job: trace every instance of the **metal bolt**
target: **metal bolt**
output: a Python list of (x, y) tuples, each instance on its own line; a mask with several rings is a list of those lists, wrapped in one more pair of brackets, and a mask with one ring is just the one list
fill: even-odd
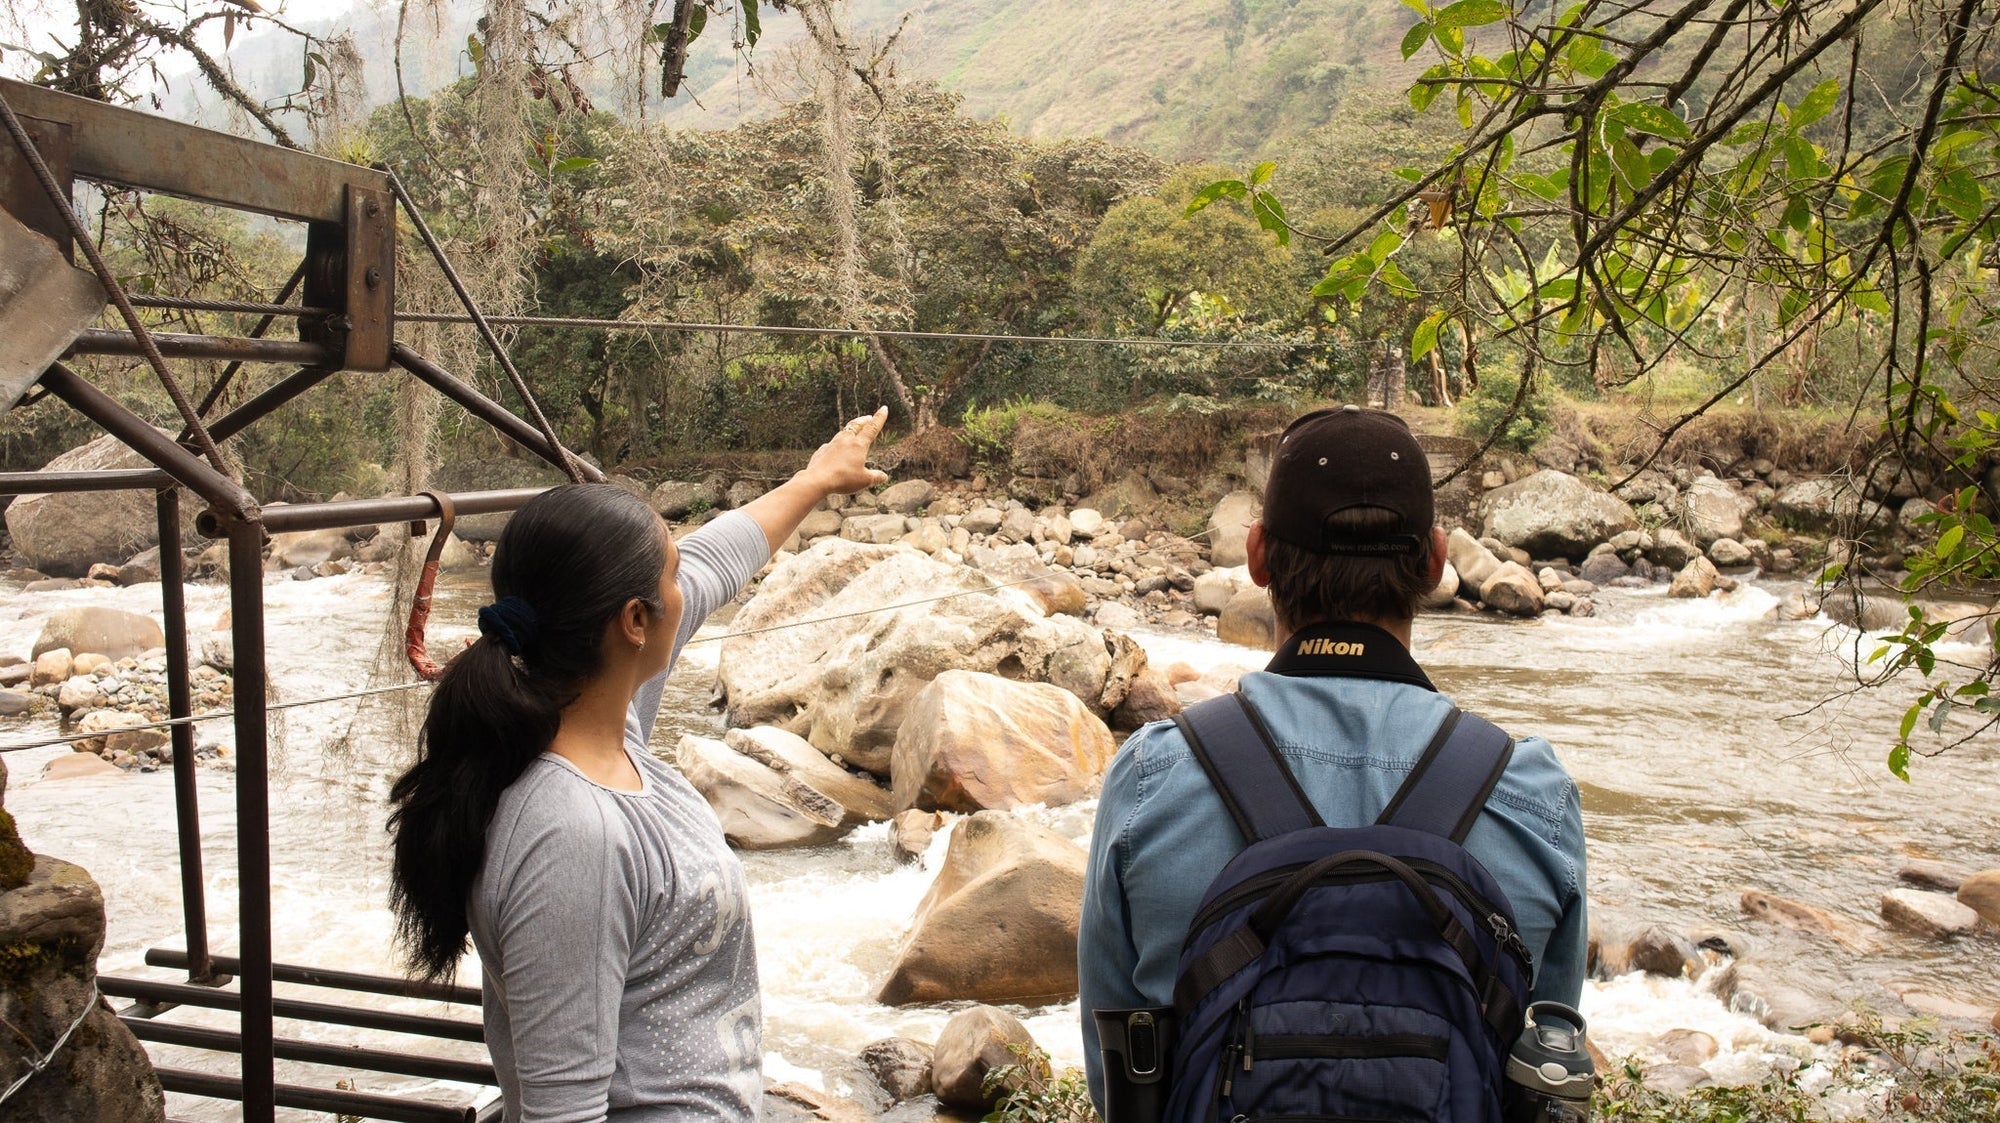
[(365, 200), (363, 209), (365, 215), (371, 218), (379, 216), (382, 210), (380, 201), (374, 198), (369, 198)]
[(365, 285), (371, 289), (380, 287), (382, 276), (380, 268), (376, 266), (370, 266), (365, 270), (364, 277)]

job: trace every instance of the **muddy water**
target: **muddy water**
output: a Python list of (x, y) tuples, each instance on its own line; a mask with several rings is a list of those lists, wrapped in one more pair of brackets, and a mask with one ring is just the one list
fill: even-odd
[[(2000, 755), (1990, 741), (1917, 766), (1910, 786), (1892, 779), (1880, 762), (1900, 710), (1890, 696), (1836, 697), (1851, 681), (1852, 631), (1763, 619), (1784, 589), (1750, 586), (1704, 603), (1673, 602), (1654, 592), (1607, 591), (1596, 618), (1507, 624), (1485, 618), (1425, 617), (1416, 629), (1420, 657), (1450, 694), (1514, 730), (1548, 735), (1584, 788), (1594, 914), (1610, 929), (1656, 922), (1682, 932), (1723, 930), (1786, 984), (1830, 1001), (1966, 1012), (2000, 1006), (2000, 938), (1935, 945), (1883, 930), (1875, 908), (1902, 861), (1933, 856), (1967, 868), (2000, 867)], [(844, 1091), (859, 1086), (851, 1057), (863, 1043), (890, 1034), (932, 1037), (949, 1008), (887, 1009), (871, 1001), (930, 872), (892, 861), (881, 825), (819, 850), (746, 855), (766, 993), (767, 1072)], [(273, 790), (274, 944), (279, 961), (392, 972), (381, 793), (407, 747), (353, 723), (356, 702), (290, 711)], [(37, 782), (40, 765), (62, 750), (10, 753), (7, 802), (32, 848), (85, 865), (104, 887), (111, 921), (102, 963), (106, 971), (140, 971), (144, 949), (182, 943), (170, 780), (166, 772), (57, 783)], [(268, 587), (272, 677), (283, 698), (313, 697), (365, 685), (389, 592), (379, 579), (345, 577), (302, 583), (274, 579)], [(1810, 1053), (1802, 1039), (1771, 1033), (1686, 983), (1632, 977), (1592, 986), (1584, 1004), (1600, 1043), (1615, 1051), (1640, 1048), (1669, 1028), (1701, 1028), (1725, 1050), (1708, 1068), (1721, 1080), (1747, 1080)], [(235, 945), (232, 775), (206, 768), (200, 777), (212, 937), (224, 952)], [(25, 597), (0, 586), (0, 650), (25, 654), (48, 611), (83, 602), (157, 612), (156, 589), (85, 590)], [(714, 732), (720, 723), (708, 708), (716, 645), (690, 647), (665, 702), (656, 749), (687, 731)], [(1847, 930), (1839, 942), (1743, 917), (1737, 900), (1746, 887), (1778, 893), (1829, 911)], [(1157, 661), (1257, 666), (1264, 656), (1189, 634), (1140, 636)], [(1074, 1005), (1019, 1011), (1059, 1059), (1079, 1060)], [(432, 636), (440, 648), (465, 630), (478, 589), (444, 592)], [(1072, 838), (1087, 838), (1091, 806), (1025, 811)], [(222, 589), (190, 588), (191, 618), (198, 631), (225, 606)], [(394, 1037), (292, 1024), (286, 1034), (387, 1045)], [(230, 1106), (175, 1097), (173, 1115), (191, 1119), (233, 1119)], [(281, 1065), (281, 1080), (325, 1082), (325, 1070)], [(162, 1047), (161, 1063), (217, 1065), (214, 1059)], [(426, 1084), (368, 1077), (362, 1087), (423, 1092)], [(12, 723), (0, 742), (22, 741), (51, 727)], [(226, 1025), (230, 1017), (181, 1010), (174, 1018)], [(434, 1014), (437, 1005), (381, 999), (378, 1004)], [(226, 724), (200, 736), (228, 742)]]

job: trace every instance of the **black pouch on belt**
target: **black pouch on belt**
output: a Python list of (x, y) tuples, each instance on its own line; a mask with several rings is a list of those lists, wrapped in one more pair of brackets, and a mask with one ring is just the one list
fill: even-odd
[(1165, 1110), (1170, 1084), (1169, 1061), (1172, 1051), (1172, 1007), (1093, 1011), (1098, 1033), (1103, 1072), (1105, 1123), (1159, 1123)]

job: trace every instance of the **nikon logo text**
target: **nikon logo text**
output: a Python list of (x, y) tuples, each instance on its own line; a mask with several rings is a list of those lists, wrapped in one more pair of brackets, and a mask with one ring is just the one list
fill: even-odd
[(1307, 656), (1331, 655), (1338, 656), (1362, 656), (1365, 651), (1365, 644), (1356, 642), (1335, 641), (1323, 639), (1307, 640), (1300, 647), (1299, 654)]

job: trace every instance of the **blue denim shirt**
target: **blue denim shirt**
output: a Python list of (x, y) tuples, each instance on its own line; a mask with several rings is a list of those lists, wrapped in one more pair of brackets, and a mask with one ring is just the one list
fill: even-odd
[[(1185, 931), (1208, 885), (1245, 842), (1174, 724), (1156, 721), (1132, 734), (1108, 769), (1090, 843), (1079, 945), (1080, 1001), (1087, 1073), (1093, 1098), (1102, 1107), (1101, 1067), (1092, 1009), (1168, 1006)], [(1450, 700), (1419, 685), (1348, 677), (1297, 677), (1258, 672), (1243, 676), (1239, 691), (1261, 717), (1308, 798), (1329, 826), (1363, 826), (1375, 821), (1450, 711)], [(1510, 764), (1464, 843), (1503, 888), (1535, 965), (1533, 999), (1578, 1003), (1586, 971), (1585, 850), (1578, 790), (1546, 740), (1531, 736), (1518, 741)]]

